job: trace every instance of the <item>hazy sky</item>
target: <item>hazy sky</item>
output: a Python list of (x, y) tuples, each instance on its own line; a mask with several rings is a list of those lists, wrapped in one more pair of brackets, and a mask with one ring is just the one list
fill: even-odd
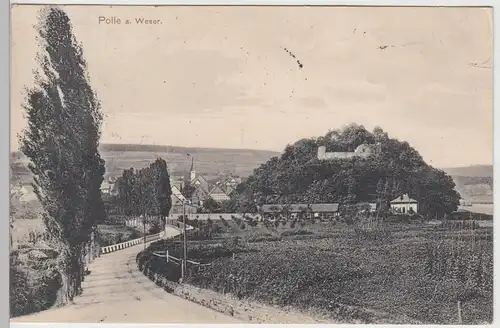
[[(301, 138), (322, 135), (332, 128), (355, 122), (371, 129), (378, 124), (393, 137), (406, 140), (419, 151), (431, 165), (443, 167), (493, 163), (493, 126), (492, 9), (454, 8), (287, 7), (146, 7), (66, 6), (77, 39), (82, 42), (93, 86), (100, 98), (105, 115), (102, 143), (138, 143), (189, 146), (264, 149), (282, 151), (285, 145)], [(17, 148), (16, 136), (25, 126), (22, 112), (23, 88), (32, 84), (37, 49), (34, 27), (39, 6), (14, 6), (12, 13), (12, 72), (11, 147)], [(125, 19), (141, 18), (161, 20), (161, 25), (125, 25)], [(99, 24), (99, 16), (121, 18), (121, 24)], [(283, 48), (289, 49), (303, 65), (302, 69)]]

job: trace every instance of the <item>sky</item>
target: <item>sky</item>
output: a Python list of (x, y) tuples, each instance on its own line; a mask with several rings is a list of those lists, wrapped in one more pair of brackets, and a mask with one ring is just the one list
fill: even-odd
[[(350, 123), (362, 124), (370, 130), (379, 125), (392, 137), (408, 141), (434, 167), (451, 167), (493, 163), (493, 69), (492, 9), (483, 8), (325, 7), (136, 7), (89, 6), (63, 6), (72, 22), (77, 40), (82, 43), (92, 86), (100, 98), (104, 114), (101, 143), (136, 143), (196, 147), (241, 148), (282, 151), (286, 145), (302, 138), (319, 136)], [(11, 149), (18, 149), (16, 135), (24, 129), (26, 122), (23, 116), (24, 89), (33, 85), (33, 71), (37, 66), (35, 56), (38, 51), (35, 28), (39, 6), (17, 5), (12, 8)], [(136, 24), (135, 19), (140, 17), (161, 22), (153, 25)], [(115, 24), (100, 22), (100, 17), (107, 19)]]

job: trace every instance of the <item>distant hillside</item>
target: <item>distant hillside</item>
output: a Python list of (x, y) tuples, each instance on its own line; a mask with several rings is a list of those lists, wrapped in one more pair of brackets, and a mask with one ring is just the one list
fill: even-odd
[[(123, 144), (101, 144), (100, 151), (106, 162), (106, 176), (116, 176), (121, 174), (123, 170), (131, 167), (140, 168), (147, 166), (158, 157), (164, 158), (167, 162), (172, 175), (181, 175), (189, 173), (192, 158), (194, 158), (196, 171), (211, 179), (231, 173), (242, 177), (246, 177), (252, 174), (253, 170), (275, 156), (279, 156), (278, 152), (258, 150), (210, 148), (201, 148), (170, 146), (148, 145), (135, 144), (131, 145)], [(493, 165), (474, 165), (466, 167), (445, 168), (444, 171), (453, 177), (457, 190), (465, 200), (473, 202), (489, 203), (493, 202)], [(14, 152), (11, 157), (16, 164), (13, 168), (13, 175), (23, 183), (31, 182), (31, 175), (27, 167), (28, 160), (21, 152)]]
[[(131, 167), (140, 168), (147, 166), (159, 156), (166, 160), (169, 166), (169, 170), (172, 175), (180, 175), (189, 173), (192, 158), (194, 158), (196, 171), (204, 175), (208, 178), (212, 178), (231, 173), (242, 177), (246, 177), (252, 174), (253, 170), (274, 156), (279, 156), (278, 152), (260, 150), (240, 149), (202, 148), (132, 144), (101, 144), (100, 149), (101, 155), (106, 162), (106, 176), (114, 176), (121, 175), (122, 171)], [(21, 152), (13, 152), (12, 157), (14, 162), (27, 165), (28, 160)]]
[(473, 166), (442, 169), (453, 178), (456, 185), (456, 190), (461, 194), (462, 198), (468, 201), (476, 203), (493, 203), (493, 165), (473, 165)]
[(447, 168), (441, 169), (451, 176), (478, 177), (493, 177), (493, 165), (473, 165), (471, 166), (463, 167)]

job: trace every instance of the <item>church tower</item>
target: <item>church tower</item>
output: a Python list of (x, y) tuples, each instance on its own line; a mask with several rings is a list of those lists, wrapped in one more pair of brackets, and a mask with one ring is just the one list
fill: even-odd
[(192, 156), (192, 162), (190, 172), (190, 181), (192, 181), (196, 178), (196, 174), (194, 162), (194, 158)]

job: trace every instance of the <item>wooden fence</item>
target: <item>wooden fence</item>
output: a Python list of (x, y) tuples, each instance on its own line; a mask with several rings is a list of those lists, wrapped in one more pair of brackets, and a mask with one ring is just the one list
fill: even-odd
[[(169, 251), (167, 250), (165, 251), (159, 251), (153, 252), (153, 255), (160, 258), (164, 258), (165, 259), (167, 263), (171, 262), (177, 265), (181, 265), (182, 261), (182, 258), (177, 258), (171, 255), (169, 255)], [(202, 263), (194, 261), (187, 259), (187, 263), (196, 267), (197, 270), (202, 270), (211, 265), (211, 263)]]
[[(144, 242), (144, 237), (142, 237), (133, 240), (103, 247), (100, 248), (100, 252), (101, 254), (105, 254), (113, 252), (120, 250), (137, 245), (138, 245)], [(156, 241), (162, 238), (164, 234), (164, 232), (159, 233), (146, 236), (146, 243)]]

